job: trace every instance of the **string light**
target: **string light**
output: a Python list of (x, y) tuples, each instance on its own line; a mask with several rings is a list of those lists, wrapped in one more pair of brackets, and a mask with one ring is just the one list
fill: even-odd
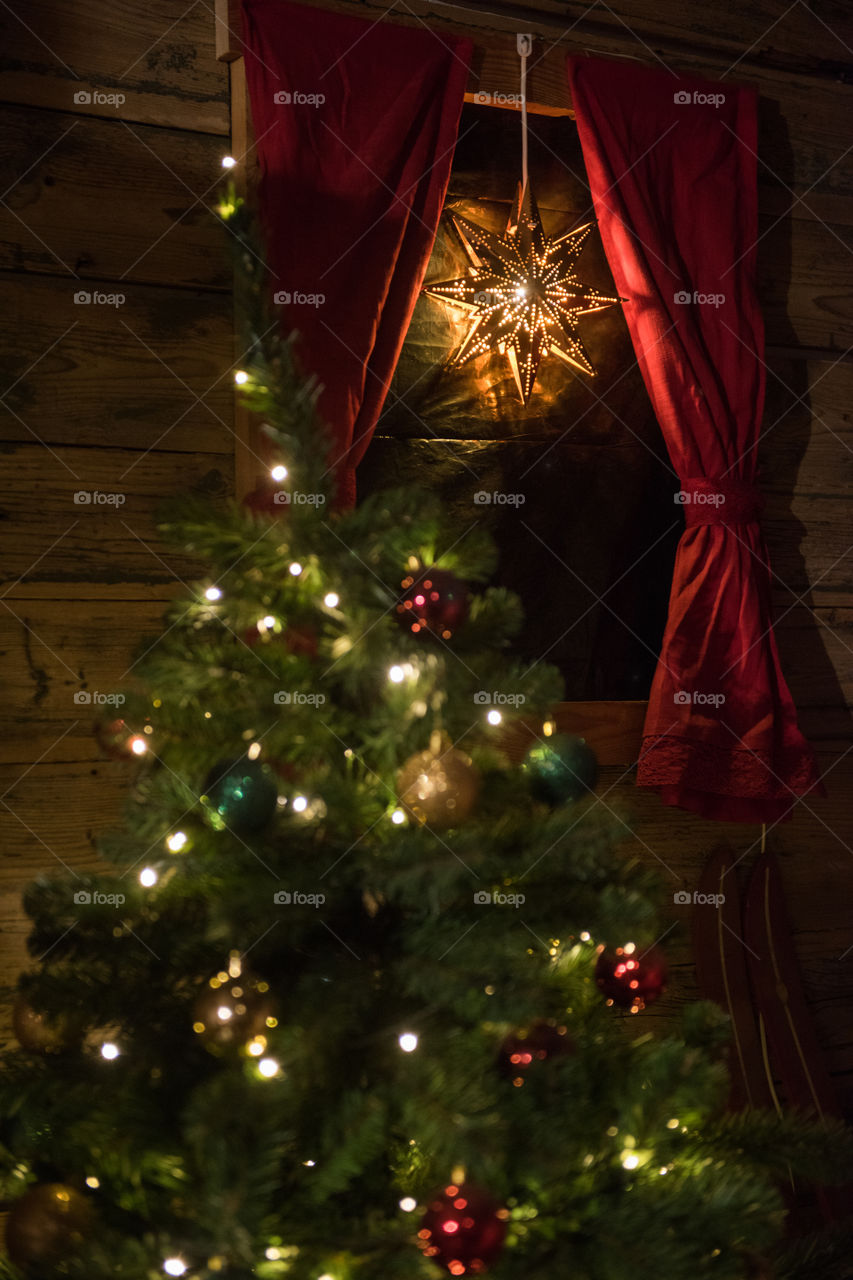
[(236, 166), (237, 162), (235, 158), (229, 155), (225, 155), (222, 159), (221, 163), (223, 168), (230, 169)]
[(239, 370), (234, 373), (234, 380), (237, 385), (245, 385), (249, 379), (249, 374), (245, 371)]
[(396, 825), (401, 825), (405, 822), (406, 818), (405, 812), (401, 809), (397, 808), (390, 815), (392, 823)]
[(169, 851), (173, 853), (179, 852), (186, 847), (188, 840), (187, 834), (182, 831), (178, 831), (169, 835), (166, 840), (166, 844)]
[(220, 600), (223, 594), (220, 588), (215, 586), (211, 586), (206, 589), (205, 596), (208, 601), (213, 602)]
[(257, 629), (261, 632), (274, 629), (276, 620), (272, 615), (268, 615), (263, 618), (258, 620), (257, 624)]
[(640, 1162), (638, 1156), (632, 1152), (623, 1157), (622, 1164), (625, 1169), (630, 1170), (637, 1168)]
[(117, 1045), (112, 1042), (106, 1042), (101, 1045), (101, 1049), (100, 1051), (103, 1058), (107, 1060), (114, 1060), (120, 1055), (120, 1051)]
[(143, 737), (139, 736), (135, 736), (130, 741), (129, 745), (132, 752), (136, 755), (142, 755), (147, 751), (148, 747), (147, 743)]
[(667, 1121), (666, 1127), (671, 1130), (679, 1128), (680, 1122), (678, 1118), (672, 1118)]
[(139, 882), (145, 887), (150, 887), (156, 884), (158, 880), (158, 874), (156, 870), (150, 866), (144, 868), (139, 874)]
[(328, 592), (324, 598), (324, 604), (329, 608), (336, 608), (339, 603), (339, 597), (337, 593), (333, 592)]
[(302, 795), (297, 795), (292, 802), (292, 806), (295, 812), (304, 812), (308, 806), (308, 801), (306, 797)]
[(501, 712), (496, 709), (492, 709), (487, 714), (487, 722), (495, 726), (501, 723), (503, 718)]
[(299, 576), (303, 570), (303, 566), (297, 562), (292, 562), (289, 567), (289, 571), (291, 575), (295, 576)]
[(92, 1189), (98, 1189), (100, 1186), (100, 1182), (98, 1178), (93, 1175), (89, 1175), (85, 1180), (87, 1186)]
[(260, 742), (252, 742), (247, 749), (247, 759), (254, 761), (260, 756), (262, 748)]
[(164, 1260), (163, 1269), (169, 1276), (179, 1277), (184, 1275), (187, 1270), (187, 1265), (183, 1260), (178, 1257), (171, 1257)]
[(398, 665), (394, 665), (388, 669), (388, 679), (393, 683), (402, 683), (405, 677), (405, 673), (402, 666)]
[(286, 479), (289, 473), (287, 467), (282, 464), (278, 464), (271, 469), (271, 476), (274, 481), (282, 481)]
[(548, 720), (543, 723), (542, 730), (544, 737), (552, 736), (556, 730), (556, 723), (552, 720)]
[(275, 1261), (281, 1257), (280, 1250), (273, 1245), (265, 1250), (265, 1257), (269, 1260)]
[(407, 1032), (401, 1034), (398, 1039), (399, 1046), (403, 1052), (408, 1053), (414, 1052), (418, 1045), (418, 1037), (415, 1033)]
[(269, 1058), (262, 1058), (258, 1064), (258, 1072), (265, 1078), (274, 1078), (279, 1072), (280, 1068), (279, 1064), (275, 1059)]
[(414, 1198), (409, 1196), (410, 1197), (405, 1197), (399, 1201), (399, 1208), (405, 1212), (413, 1212), (417, 1207), (417, 1202)]

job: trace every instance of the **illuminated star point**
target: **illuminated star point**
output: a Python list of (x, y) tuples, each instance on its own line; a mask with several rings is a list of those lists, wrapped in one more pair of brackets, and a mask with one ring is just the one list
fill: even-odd
[(471, 264), (465, 277), (424, 285), (427, 294), (469, 313), (472, 324), (458, 349), (448, 363), (453, 368), (495, 349), (508, 358), (521, 399), (526, 406), (531, 397), (541, 359), (551, 353), (572, 367), (592, 376), (596, 374), (579, 334), (577, 318), (621, 302), (619, 297), (605, 295), (583, 283), (575, 273), (575, 263), (595, 223), (591, 222), (556, 239), (546, 238), (532, 191), (519, 185), (506, 230), (501, 236), (455, 213), (450, 216)]

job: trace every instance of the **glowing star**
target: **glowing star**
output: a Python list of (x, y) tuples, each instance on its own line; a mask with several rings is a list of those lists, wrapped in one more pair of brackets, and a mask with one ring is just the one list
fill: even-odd
[(546, 238), (533, 194), (519, 185), (507, 228), (502, 236), (488, 230), (455, 213), (450, 216), (471, 263), (466, 277), (424, 285), (424, 293), (471, 313), (474, 321), (461, 346), (450, 359), (450, 367), (455, 367), (494, 349), (507, 356), (524, 405), (530, 400), (541, 359), (551, 353), (578, 370), (593, 376), (595, 372), (579, 335), (577, 317), (604, 309), (621, 301), (620, 297), (604, 295), (582, 283), (575, 273), (575, 262), (595, 225), (593, 221), (554, 240)]

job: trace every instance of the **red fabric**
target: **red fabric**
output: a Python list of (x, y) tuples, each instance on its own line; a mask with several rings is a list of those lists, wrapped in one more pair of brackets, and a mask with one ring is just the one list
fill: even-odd
[(637, 784), (658, 790), (664, 802), (723, 820), (769, 822), (787, 816), (797, 797), (817, 784), (813, 755), (798, 728), (793, 703), (781, 671), (771, 623), (769, 561), (758, 518), (760, 499), (756, 489), (756, 449), (764, 401), (764, 331), (755, 285), (757, 225), (756, 96), (751, 90), (672, 75), (632, 64), (570, 57), (569, 77), (596, 216), (644, 380), (666, 442), (687, 523), (677, 552), (667, 625), (645, 725)]
[(299, 332), (297, 350), (303, 367), (324, 385), (319, 409), (333, 432), (339, 501), (351, 502), (355, 496), (354, 470), (369, 444), (427, 267), (447, 187), (472, 50), (471, 42), (378, 20), (370, 21), (276, 0), (243, 0), (246, 71), (261, 174), (259, 197), (276, 292), (324, 296), (320, 305), (302, 302), (282, 307), (284, 325)]

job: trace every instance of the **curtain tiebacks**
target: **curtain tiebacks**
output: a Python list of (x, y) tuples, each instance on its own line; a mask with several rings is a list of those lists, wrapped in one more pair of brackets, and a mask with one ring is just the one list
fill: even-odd
[(764, 504), (763, 496), (753, 484), (730, 477), (694, 477), (681, 480), (681, 492), (679, 499), (684, 507), (685, 522), (687, 527), (699, 525), (744, 524), (758, 521)]

